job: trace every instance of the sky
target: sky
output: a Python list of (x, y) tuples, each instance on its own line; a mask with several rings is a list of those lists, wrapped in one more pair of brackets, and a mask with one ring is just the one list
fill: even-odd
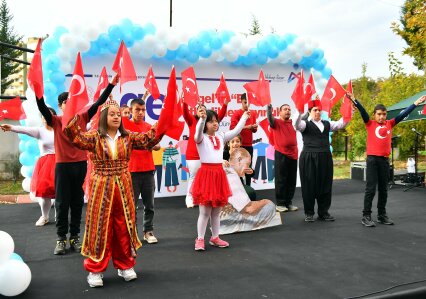
[[(301, 0), (295, 1), (279, 0), (173, 0), (172, 25), (176, 30), (194, 34), (206, 29), (231, 30), (237, 33), (247, 33), (251, 27), (253, 16), (257, 17), (263, 34), (269, 34), (272, 29), (279, 34), (293, 33), (301, 37), (310, 38), (318, 43), (318, 47), (322, 49), (334, 76), (342, 83), (361, 76), (361, 65), (367, 63), (367, 76), (374, 78), (389, 77), (388, 62), (388, 53), (392, 51), (401, 62), (406, 73), (418, 72), (412, 63), (412, 59), (402, 53), (406, 43), (390, 29), (391, 23), (399, 20), (403, 0)], [(5, 0), (13, 17), (12, 24), (15, 33), (28, 37), (39, 37), (52, 34), (57, 26), (72, 28), (76, 26), (98, 26), (106, 23), (115, 24), (126, 17), (141, 25), (152, 23), (158, 28), (169, 27), (170, 0), (129, 0), (109, 1), (87, 0), (60, 1), (54, 0)]]

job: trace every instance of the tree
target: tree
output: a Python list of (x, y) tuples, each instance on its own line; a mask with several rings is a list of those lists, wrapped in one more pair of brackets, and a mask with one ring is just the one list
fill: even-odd
[(408, 46), (403, 52), (404, 53), (414, 58), (414, 65), (420, 70), (426, 70), (426, 2), (423, 0), (406, 0), (401, 10), (400, 24), (393, 22), (391, 26), (393, 32), (400, 36), (404, 39)]
[(261, 28), (260, 30), (260, 25), (257, 19), (253, 14), (252, 17), (252, 21), (251, 28), (249, 30), (249, 35), (262, 35)]
[(402, 62), (400, 61), (395, 57), (393, 52), (390, 52), (388, 53), (389, 69), (391, 77), (395, 77), (401, 75), (405, 75), (404, 71), (403, 73)]
[[(5, 0), (2, 1), (0, 8), (0, 41), (8, 44), (15, 45), (22, 43), (22, 37), (14, 33), (14, 28), (10, 25), (14, 15), (11, 15), (8, 7)], [(2, 57), (1, 64), (1, 94), (3, 94), (6, 89), (12, 82), (9, 76), (16, 73), (21, 69), (20, 65)], [(0, 50), (1, 56), (5, 56), (11, 58), (19, 58), (22, 52), (2, 45), (0, 45)]]

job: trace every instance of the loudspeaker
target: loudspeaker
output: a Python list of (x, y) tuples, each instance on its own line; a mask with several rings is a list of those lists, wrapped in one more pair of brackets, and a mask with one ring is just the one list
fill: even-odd
[(366, 181), (366, 162), (352, 162), (351, 165), (351, 179), (357, 180)]

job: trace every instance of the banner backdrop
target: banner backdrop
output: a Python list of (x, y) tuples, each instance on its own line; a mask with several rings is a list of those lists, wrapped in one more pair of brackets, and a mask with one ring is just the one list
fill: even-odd
[[(215, 97), (215, 93), (220, 81), (220, 77), (223, 71), (232, 100), (228, 107), (226, 116), (220, 124), (220, 131), (229, 131), (231, 117), (234, 111), (241, 109), (240, 95), (245, 92), (243, 85), (247, 82), (259, 79), (260, 66), (246, 67), (237, 67), (224, 64), (201, 61), (193, 65), (196, 75), (200, 98), (207, 108), (218, 111), (220, 107)], [(180, 139), (175, 140), (165, 136), (161, 142), (161, 151), (153, 151), (156, 168), (156, 197), (185, 195), (187, 191), (187, 180), (189, 176), (185, 155), (187, 141), (183, 138), (189, 134), (187, 124)], [(146, 113), (145, 120), (152, 125), (158, 120), (171, 69), (172, 64), (158, 64), (151, 60), (137, 60), (133, 59), (137, 74), (138, 80), (124, 84), (121, 92), (117, 86), (113, 91), (113, 98), (121, 104), (130, 105), (131, 100), (137, 97), (141, 98), (145, 92), (144, 83), (148, 68), (152, 65), (161, 95), (160, 99), (155, 100), (150, 95), (146, 100)], [(253, 135), (254, 143), (254, 151), (252, 167), (256, 170), (253, 178), (252, 185), (255, 189), (269, 189), (274, 188), (274, 161), (273, 149), (263, 129), (259, 126), (258, 131)], [(265, 79), (270, 81), (270, 87), (274, 116), (278, 117), (278, 111), (280, 106), (285, 103), (290, 105), (295, 116), (296, 110), (290, 97), (297, 80), (288, 81), (291, 72), (298, 72), (293, 66), (270, 63), (261, 67), (265, 75)], [(111, 54), (104, 57), (95, 57), (87, 58), (83, 61), (86, 80), (90, 96), (95, 92), (99, 75), (103, 66), (111, 66), (114, 58)], [(251, 105), (250, 109), (256, 111), (258, 116), (257, 123), (266, 118), (266, 107), (259, 107)], [(182, 85), (180, 73), (191, 65), (178, 63), (176, 69), (179, 90), (181, 91)], [(177, 149), (178, 155), (164, 157), (163, 152), (169, 146)], [(71, 78), (68, 74), (65, 86), (69, 86)], [(110, 78), (114, 72), (107, 70)], [(301, 137), (298, 133), (298, 142), (301, 143)], [(177, 180), (173, 179), (177, 174)], [(191, 112), (195, 114), (195, 109)]]

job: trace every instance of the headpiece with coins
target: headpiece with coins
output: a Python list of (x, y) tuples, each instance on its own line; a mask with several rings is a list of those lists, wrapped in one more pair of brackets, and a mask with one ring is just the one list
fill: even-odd
[(112, 99), (108, 99), (105, 103), (101, 105), (101, 110), (100, 110), (101, 112), (106, 109), (112, 106), (119, 108), (119, 107), (118, 103), (114, 100)]

